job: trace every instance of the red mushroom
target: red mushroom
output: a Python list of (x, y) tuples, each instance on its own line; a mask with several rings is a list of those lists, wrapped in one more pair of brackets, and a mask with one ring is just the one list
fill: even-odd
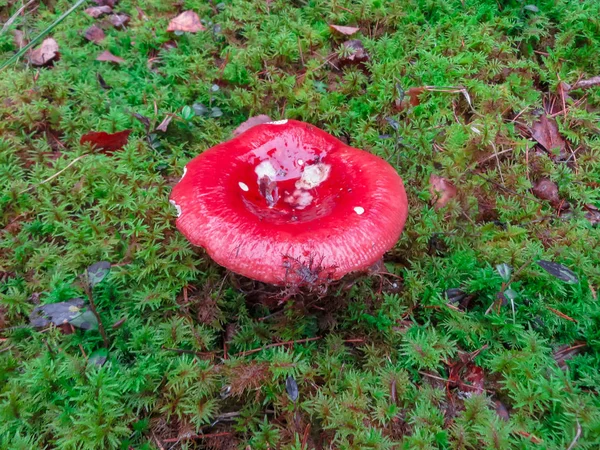
[(178, 211), (177, 227), (193, 245), (203, 247), (216, 262), (237, 273), (253, 279), (277, 285), (314, 283), (319, 280), (337, 280), (350, 272), (364, 270), (378, 261), (396, 242), (402, 231), (408, 212), (407, 199), (401, 178), (386, 161), (367, 152), (350, 147), (315, 126), (293, 120), (283, 120), (255, 126), (231, 140), (205, 151), (187, 164), (181, 181), (174, 187), (170, 200)]

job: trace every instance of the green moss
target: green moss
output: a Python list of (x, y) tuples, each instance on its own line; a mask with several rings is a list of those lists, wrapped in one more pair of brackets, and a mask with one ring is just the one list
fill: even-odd
[[(600, 207), (600, 141), (598, 137), (600, 90), (575, 91), (556, 121), (574, 156), (568, 163), (557, 163), (523, 134), (561, 84), (600, 75), (600, 2), (540, 0), (533, 7), (521, 1), (463, 0), (373, 0), (184, 2), (202, 18), (206, 31), (180, 35), (166, 33), (168, 21), (180, 11), (172, 2), (123, 0), (115, 9), (133, 17), (125, 31), (109, 27), (100, 46), (86, 41), (81, 32), (96, 21), (78, 9), (50, 33), (60, 46), (60, 59), (51, 68), (33, 68), (23, 59), (0, 74), (0, 448), (51, 448), (78, 449), (167, 447), (188, 433), (231, 433), (221, 438), (180, 441), (182, 448), (308, 449), (326, 442), (336, 448), (566, 448), (577, 438), (577, 448), (596, 449), (600, 442), (599, 362), (600, 356), (600, 310), (596, 292), (600, 286), (600, 233), (586, 217), (586, 205)], [(347, 286), (331, 286), (325, 301), (293, 299), (282, 306), (263, 306), (269, 294), (230, 275), (196, 250), (176, 231), (168, 195), (188, 159), (229, 137), (237, 125), (256, 113), (308, 121), (391, 162), (405, 180), (411, 211), (403, 236), (386, 258), (388, 270), (402, 278), (370, 276)], [(110, 276), (94, 289), (94, 298), (112, 346), (102, 368), (87, 361), (104, 343), (98, 331), (33, 330), (27, 318), (34, 306), (86, 296), (77, 276), (100, 259), (114, 263)], [(0, 37), (0, 64), (18, 50), (11, 33), (18, 28), (31, 40), (72, 5), (62, 0), (29, 7)], [(89, 130), (113, 132), (129, 128), (134, 130), (125, 148), (111, 156), (96, 153), (84, 157), (51, 181), (41, 183), (90, 150), (78, 141)], [(339, 66), (341, 36), (329, 30), (328, 24), (355, 26), (371, 59), (363, 67)], [(552, 179), (571, 211), (563, 216), (531, 193), (532, 184), (542, 176)], [(432, 208), (428, 180), (433, 172), (458, 186), (458, 196), (440, 210)], [(470, 369), (469, 353), (486, 376), (482, 395), (456, 385), (454, 366), (464, 378)], [(577, 273), (579, 284), (565, 284), (532, 263), (540, 259), (558, 261)], [(503, 262), (513, 267), (514, 308), (496, 301), (506, 287), (495, 267)], [(94, 60), (104, 49), (126, 60), (119, 66)], [(0, 22), (5, 22), (20, 6), (0, 1)], [(461, 288), (464, 302), (448, 304), (445, 291)], [(296, 380), (300, 396), (294, 403), (286, 392), (286, 381)], [(419, 94), (417, 104), (409, 105), (410, 87), (436, 86)], [(174, 115), (167, 132), (153, 131), (170, 113)], [(561, 346), (573, 347), (564, 365), (557, 352)], [(495, 412), (499, 401), (510, 412), (509, 420)], [(271, 344), (305, 339), (300, 344), (263, 348)], [(195, 114), (203, 104), (208, 114)]]

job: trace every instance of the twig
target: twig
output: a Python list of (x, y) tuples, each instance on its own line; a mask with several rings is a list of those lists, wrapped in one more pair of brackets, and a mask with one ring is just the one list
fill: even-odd
[(22, 194), (42, 185), (52, 180), (68, 169), (77, 162), (85, 157), (89, 155), (89, 153), (88, 153), (81, 155), (72, 161), (64, 168), (50, 177), (21, 191), (20, 190), (19, 194)]
[(0, 35), (4, 34), (6, 31), (12, 24), (17, 18), (34, 0), (30, 0), (30, 1), (17, 10), (13, 16), (12, 15), (6, 23), (5, 21), (5, 23), (0, 31)]
[(577, 323), (577, 320), (576, 320), (557, 310), (548, 306), (544, 306), (547, 307), (545, 308), (552, 312), (556, 315), (564, 319), (572, 322)]
[(591, 78), (577, 81), (576, 83), (571, 86), (567, 85), (567, 91), (569, 91), (575, 89), (587, 89), (596, 86), (600, 85), (600, 76), (596, 76)]
[(98, 322), (98, 329), (102, 337), (104, 344), (105, 348), (109, 348), (110, 342), (104, 327), (100, 316), (97, 310), (95, 303), (93, 299), (92, 290), (89, 283), (89, 280), (86, 273), (86, 275), (82, 275), (83, 285), (84, 290), (88, 298), (89, 305), (90, 309), (96, 318)]
[(199, 352), (191, 350), (183, 349), (169, 348), (165, 347), (161, 347), (162, 350), (170, 351), (181, 354), (189, 354), (201, 357), (204, 356), (210, 356), (214, 357), (214, 354), (219, 352)]
[(310, 342), (315, 341), (322, 339), (319, 335), (318, 337), (309, 338), (293, 341), (289, 341), (271, 344), (267, 345), (263, 347), (239, 353), (235, 355), (236, 357), (241, 356), (246, 356), (250, 354), (256, 353), (266, 349), (280, 346), (297, 344)]
[(433, 375), (426, 372), (419, 371), (418, 373), (425, 376), (441, 381), (448, 383), (450, 380)]
[(580, 424), (578, 420), (576, 420), (577, 428), (576, 434), (573, 440), (569, 446), (566, 450), (572, 450), (575, 446), (582, 433), (582, 429)]
[(231, 432), (218, 432), (220, 433), (204, 434), (197, 434), (186, 436), (182, 438), (171, 438), (163, 440), (164, 443), (174, 443), (178, 442), (182, 440), (201, 439), (216, 437), (228, 436), (234, 434)]

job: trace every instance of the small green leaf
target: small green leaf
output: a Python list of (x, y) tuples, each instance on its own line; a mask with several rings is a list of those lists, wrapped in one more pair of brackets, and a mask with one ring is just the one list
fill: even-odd
[(181, 112), (181, 116), (184, 120), (189, 121), (193, 118), (195, 114), (193, 109), (187, 105), (183, 107)]
[(92, 365), (100, 367), (104, 365), (108, 357), (108, 349), (106, 348), (100, 348), (92, 353), (89, 357), (88, 362), (88, 366), (92, 366)]
[(87, 309), (82, 312), (75, 317), (70, 320), (69, 323), (78, 328), (85, 330), (98, 330), (98, 322), (96, 317), (91, 310)]
[(561, 280), (570, 284), (575, 284), (579, 283), (579, 279), (575, 273), (563, 265), (550, 261), (540, 260), (535, 262), (543, 269), (551, 275)]
[(528, 4), (523, 7), (524, 10), (527, 10), (535, 13), (539, 12), (539, 8), (536, 6), (532, 4)]
[(100, 282), (110, 273), (111, 263), (106, 261), (100, 261), (88, 267), (87, 271), (88, 279), (90, 286), (93, 287)]

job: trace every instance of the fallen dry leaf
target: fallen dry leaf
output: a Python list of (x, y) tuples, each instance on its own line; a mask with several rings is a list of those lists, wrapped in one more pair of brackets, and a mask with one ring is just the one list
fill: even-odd
[(130, 19), (129, 15), (123, 14), (112, 14), (108, 19), (111, 24), (116, 28), (125, 28), (125, 26), (129, 23)]
[(457, 189), (451, 182), (444, 178), (434, 174), (432, 174), (429, 179), (430, 189), (429, 188), (435, 210), (437, 210), (444, 207), (447, 203), (457, 195)]
[(257, 116), (251, 117), (237, 127), (233, 132), (233, 136), (237, 136), (241, 134), (254, 126), (273, 121), (269, 116), (262, 114)]
[(90, 143), (95, 148), (101, 152), (109, 155), (123, 148), (127, 143), (131, 130), (127, 129), (116, 133), (96, 132), (89, 132), (82, 136), (80, 140), (80, 144)]
[(166, 132), (169, 125), (173, 117), (173, 116), (169, 114), (165, 118), (156, 129), (156, 130), (164, 132)]
[(364, 47), (362, 41), (356, 39), (344, 42), (342, 45), (345, 49), (342, 56), (340, 56), (338, 62), (342, 65), (359, 65), (366, 62), (370, 59), (369, 55)]
[(104, 32), (101, 28), (96, 25), (93, 25), (87, 29), (84, 33), (84, 37), (88, 40), (97, 44), (101, 42), (105, 39), (106, 36)]
[(121, 58), (114, 55), (108, 51), (103, 51), (96, 59), (97, 61), (110, 62), (118, 64), (124, 63), (126, 61), (125, 60)]
[(592, 225), (596, 225), (600, 224), (600, 209), (595, 206), (592, 204), (585, 204), (584, 208), (586, 212), (585, 217)]
[(556, 121), (552, 118), (548, 118), (544, 113), (538, 121), (533, 124), (531, 129), (532, 137), (543, 147), (549, 152), (559, 148), (560, 153), (559, 155), (562, 159), (565, 153), (566, 143), (562, 136), (560, 135)]
[(84, 10), (84, 13), (93, 18), (98, 18), (105, 14), (108, 14), (112, 12), (112, 8), (109, 6), (103, 5), (105, 6), (101, 6), (91, 7)]
[(542, 178), (535, 183), (532, 189), (533, 194), (540, 199), (548, 201), (554, 205), (560, 203), (557, 184), (550, 180), (546, 178)]
[(556, 362), (560, 368), (564, 370), (567, 366), (566, 361), (571, 359), (575, 356), (585, 351), (587, 344), (581, 341), (577, 341), (572, 345), (563, 345), (559, 347), (554, 351), (553, 356)]
[(204, 26), (201, 24), (199, 16), (194, 12), (189, 10), (185, 11), (170, 21), (167, 30), (169, 32), (179, 31), (184, 32), (189, 32), (193, 33), (205, 30)]
[(353, 27), (347, 26), (343, 26), (330, 24), (329, 27), (333, 30), (343, 35), (350, 36), (360, 31), (360, 28)]
[(46, 38), (39, 47), (34, 50), (30, 51), (29, 58), (30, 62), (35, 66), (44, 66), (49, 64), (58, 58), (59, 54), (59, 48), (57, 42), (52, 38)]

